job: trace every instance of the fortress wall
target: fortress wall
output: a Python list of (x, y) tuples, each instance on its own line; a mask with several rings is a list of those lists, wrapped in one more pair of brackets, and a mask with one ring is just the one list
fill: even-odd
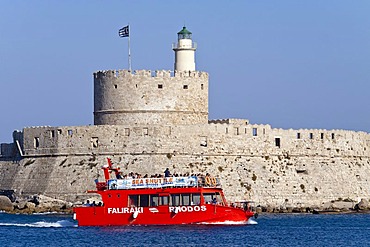
[[(228, 200), (252, 199), (261, 205), (280, 206), (319, 206), (332, 200), (370, 198), (370, 161), (369, 144), (370, 137), (369, 133), (340, 130), (291, 130), (275, 129), (268, 125), (249, 124), (247, 120), (232, 120), (228, 123), (213, 123), (209, 124), (168, 126), (150, 125), (132, 127), (120, 125), (49, 127), (24, 128), (24, 151), (25, 155), (19, 163), (0, 163), (0, 168), (3, 172), (0, 184), (0, 188), (15, 188), (24, 194), (41, 193), (51, 196), (73, 200), (83, 200), (85, 190), (94, 188), (93, 179), (103, 176), (99, 168), (109, 156), (115, 163), (119, 164), (124, 172), (138, 172), (144, 174), (162, 173), (167, 166), (175, 173), (210, 173), (220, 177)], [(39, 138), (39, 147), (35, 148), (35, 137)], [(280, 148), (276, 142), (276, 138), (280, 138)], [(52, 131), (56, 134), (53, 138)]]
[[(280, 155), (285, 154), (291, 156), (323, 156), (332, 158), (346, 156), (369, 156), (369, 133), (340, 130), (292, 130), (274, 129), (267, 125), (260, 125), (212, 124), (203, 125), (189, 125), (167, 126), (153, 125), (135, 126), (137, 127), (118, 125), (89, 126), (49, 127), (24, 128), (24, 150), (26, 155), (51, 155), (79, 153), (83, 154), (98, 153), (132, 153), (155, 152), (196, 154), (200, 153), (221, 155), (232, 154), (240, 154), (253, 156)], [(36, 139), (39, 140), (36, 148)]]
[(154, 75), (150, 70), (139, 70), (132, 74), (126, 70), (110, 71), (101, 71), (94, 73), (94, 125), (121, 125), (144, 124), (186, 124), (207, 123), (208, 119), (208, 74), (204, 72), (175, 72), (173, 77), (170, 71), (156, 71)]

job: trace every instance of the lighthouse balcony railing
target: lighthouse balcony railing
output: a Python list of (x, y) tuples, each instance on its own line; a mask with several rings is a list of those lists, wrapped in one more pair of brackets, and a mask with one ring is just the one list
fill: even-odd
[(191, 45), (192, 46), (186, 45), (186, 46), (184, 45), (180, 46), (179, 43), (172, 43), (172, 49), (185, 48), (197, 49), (197, 44), (196, 42), (192, 42)]

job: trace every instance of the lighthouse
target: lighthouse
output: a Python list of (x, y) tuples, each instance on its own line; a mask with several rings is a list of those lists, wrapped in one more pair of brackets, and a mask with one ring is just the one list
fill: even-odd
[(196, 45), (197, 44), (192, 41), (192, 33), (186, 29), (185, 25), (181, 31), (177, 33), (178, 35), (178, 42), (173, 44), (173, 49), (175, 53), (175, 59), (174, 70), (177, 71), (195, 71), (195, 55)]

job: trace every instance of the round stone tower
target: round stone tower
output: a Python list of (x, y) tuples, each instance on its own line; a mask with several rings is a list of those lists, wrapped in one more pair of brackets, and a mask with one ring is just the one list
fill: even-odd
[(174, 70), (177, 71), (195, 71), (195, 57), (196, 43), (192, 42), (192, 33), (186, 29), (185, 25), (181, 31), (177, 33), (178, 35), (178, 42), (174, 44), (173, 45), (173, 49), (175, 52), (175, 59)]
[(191, 33), (185, 28), (178, 33), (179, 37), (179, 44), (174, 48), (176, 56), (175, 68), (176, 72), (166, 71), (160, 71), (138, 70), (133, 73), (127, 70), (117, 70), (99, 71), (94, 74), (94, 125), (147, 125), (152, 124), (169, 125), (192, 124), (208, 124), (208, 74), (204, 72), (195, 71), (194, 53), (195, 49), (190, 38)]

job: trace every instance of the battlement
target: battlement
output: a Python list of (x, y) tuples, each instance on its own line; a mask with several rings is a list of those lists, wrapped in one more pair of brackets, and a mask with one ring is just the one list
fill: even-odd
[(226, 124), (243, 125), (247, 125), (249, 124), (249, 120), (245, 119), (218, 119), (214, 120), (209, 120), (208, 123), (211, 124)]
[(159, 70), (154, 71), (148, 70), (134, 70), (132, 74), (131, 71), (127, 70), (104, 70), (100, 71), (94, 72), (94, 79), (104, 78), (108, 77), (115, 78), (123, 77), (124, 78), (131, 77), (133, 78), (138, 77), (143, 78), (141, 77), (154, 78), (168, 78), (172, 77), (177, 78), (182, 78), (186, 77), (195, 78), (208, 78), (208, 75), (209, 76), (207, 72), (197, 71), (181, 71)]

